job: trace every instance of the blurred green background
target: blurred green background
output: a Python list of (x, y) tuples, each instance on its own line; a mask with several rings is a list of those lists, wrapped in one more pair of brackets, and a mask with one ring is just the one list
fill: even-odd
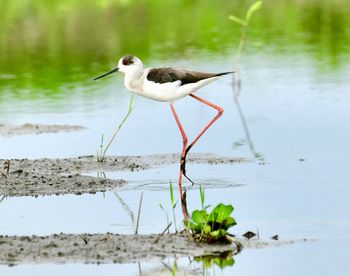
[[(81, 81), (112, 67), (121, 55), (132, 53), (146, 60), (200, 59), (203, 55), (208, 59), (215, 59), (218, 55), (233, 58), (240, 37), (241, 25), (227, 19), (230, 13), (243, 18), (247, 9), (253, 1), (195, 0), (166, 1), (154, 0), (141, 1), (121, 0), (0, 0), (0, 92), (5, 90), (15, 94), (28, 93), (32, 95), (44, 92), (49, 95), (58, 91), (64, 85), (81, 85)], [(350, 49), (350, 6), (347, 0), (296, 0), (274, 1), (263, 1), (262, 9), (253, 16), (249, 31), (249, 36), (244, 54), (251, 55), (258, 53), (291, 55), (301, 53), (311, 56), (319, 70), (336, 70), (348, 62)]]

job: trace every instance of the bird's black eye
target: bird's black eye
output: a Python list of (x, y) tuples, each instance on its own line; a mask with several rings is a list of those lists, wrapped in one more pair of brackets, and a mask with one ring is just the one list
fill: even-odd
[(131, 56), (125, 56), (122, 61), (123, 65), (127, 65), (126, 66), (134, 63), (133, 61), (133, 57)]

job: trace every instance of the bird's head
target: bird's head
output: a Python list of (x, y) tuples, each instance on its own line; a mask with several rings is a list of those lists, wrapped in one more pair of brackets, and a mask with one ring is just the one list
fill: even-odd
[(135, 72), (136, 71), (143, 70), (143, 65), (140, 59), (136, 57), (131, 55), (128, 55), (123, 57), (119, 60), (118, 65), (119, 71), (120, 71), (126, 74)]
[(122, 72), (126, 74), (136, 74), (143, 71), (143, 66), (142, 61), (138, 58), (134, 56), (130, 55), (128, 55), (119, 59), (118, 66), (118, 67), (94, 79), (95, 80), (99, 79), (108, 75), (119, 71)]

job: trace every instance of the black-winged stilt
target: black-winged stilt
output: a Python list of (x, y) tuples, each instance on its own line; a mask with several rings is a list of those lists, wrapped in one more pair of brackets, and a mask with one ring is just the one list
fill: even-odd
[[(181, 156), (179, 182), (179, 188), (181, 197), (183, 212), (186, 220), (187, 216), (187, 211), (185, 205), (184, 195), (182, 191), (182, 177), (183, 175), (193, 183), (186, 175), (185, 165), (187, 153), (200, 138), (204, 133), (222, 114), (224, 110), (220, 107), (197, 96), (193, 93), (204, 86), (218, 79), (221, 76), (235, 72), (210, 73), (198, 72), (185, 69), (173, 68), (169, 67), (163, 68), (144, 68), (141, 60), (134, 56), (129, 55), (121, 58), (118, 63), (118, 67), (94, 79), (96, 80), (118, 71), (125, 73), (124, 83), (127, 89), (135, 94), (157, 101), (169, 102), (171, 109), (181, 133), (183, 141), (183, 146)], [(190, 96), (199, 101), (217, 110), (217, 114), (205, 127), (189, 145), (187, 136), (183, 127), (179, 119), (172, 102), (186, 96)]]

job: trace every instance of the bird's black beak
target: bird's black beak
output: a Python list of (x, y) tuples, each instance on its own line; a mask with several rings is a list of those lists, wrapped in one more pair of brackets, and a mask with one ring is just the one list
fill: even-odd
[(119, 70), (119, 68), (116, 68), (100, 76), (93, 79), (94, 81), (101, 78), (113, 73), (120, 71)]

